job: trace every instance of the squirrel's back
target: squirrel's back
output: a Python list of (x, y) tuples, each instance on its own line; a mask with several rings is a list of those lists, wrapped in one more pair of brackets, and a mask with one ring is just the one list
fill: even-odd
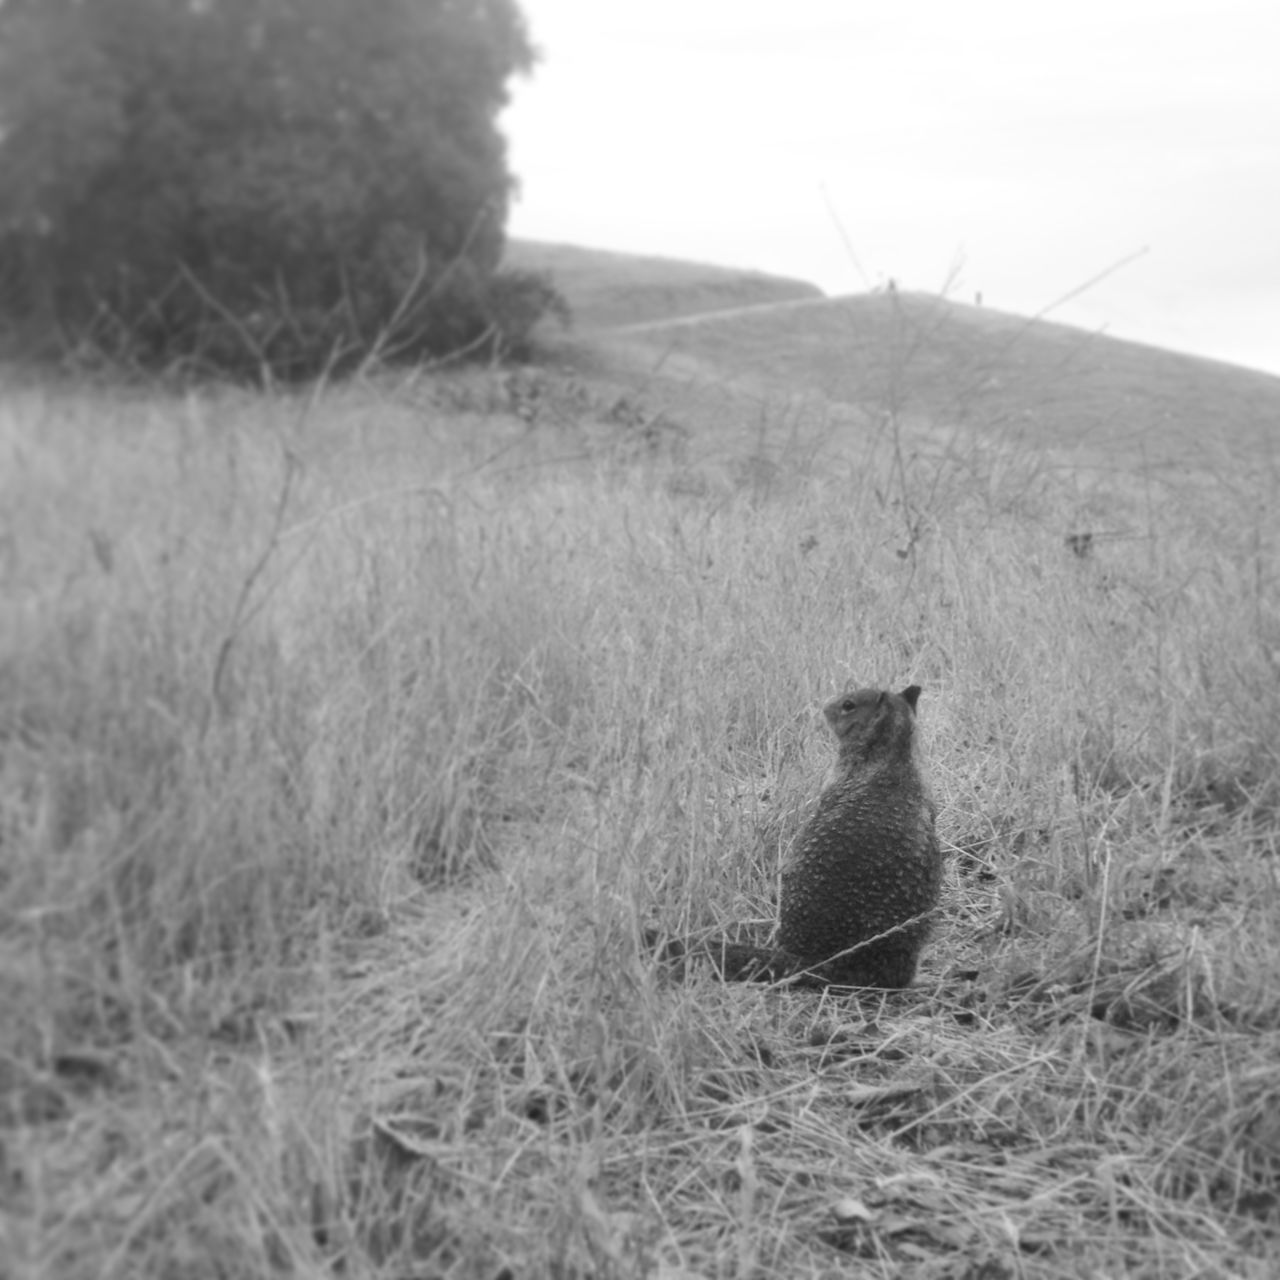
[(779, 947), (803, 966), (819, 969), (828, 980), (852, 985), (909, 986), (940, 895), (942, 867), (935, 831), (935, 806), (918, 761), (915, 727), (918, 685), (896, 693), (866, 688), (848, 693), (830, 702), (823, 711), (839, 745), (835, 767), (811, 817), (799, 835), (782, 876)]

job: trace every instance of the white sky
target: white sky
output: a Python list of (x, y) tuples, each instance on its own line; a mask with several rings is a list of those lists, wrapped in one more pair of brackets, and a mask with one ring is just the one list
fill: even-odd
[(521, 0), (543, 60), (503, 118), (521, 188), (509, 226), (510, 234), (761, 269), (811, 280), (830, 293), (857, 292), (894, 278), (901, 288), (929, 290), (1023, 314), (1037, 314), (1131, 254), (1143, 256), (1049, 314), (1056, 320), (1280, 372), (1280, 0)]

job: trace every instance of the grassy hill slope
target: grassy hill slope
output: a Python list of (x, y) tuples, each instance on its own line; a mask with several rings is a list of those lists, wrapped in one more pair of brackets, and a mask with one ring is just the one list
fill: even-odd
[(822, 296), (813, 284), (762, 273), (662, 258), (606, 251), (545, 242), (512, 240), (508, 243), (504, 264), (513, 268), (550, 272), (571, 306), (577, 328), (584, 331), (795, 298)]
[[(244, 1280), (291, 1276), (683, 1280), (687, 1277), (1273, 1280), (1280, 1249), (1280, 526), (1280, 474), (1265, 444), (1223, 448), (1178, 487), (1122, 431), (1208, 433), (1248, 442), (1273, 411), (1269, 380), (918, 298), (780, 304), (572, 339), (569, 366), (415, 372), (293, 394), (26, 381), (0, 389), (0, 1263), (5, 1280)], [(919, 720), (948, 860), (944, 904), (912, 990), (838, 996), (677, 976), (654, 963), (642, 933), (767, 932), (776, 914), (778, 872), (832, 755), (818, 707), (842, 685), (923, 686)], [(582, 285), (621, 324), (631, 273)], [(1126, 538), (1063, 541), (1080, 528), (1125, 528)], [(1092, 471), (1059, 457), (1097, 447)]]
[(942, 426), (976, 427), (988, 436), (1053, 448), (1079, 447), (1129, 463), (1220, 465), (1224, 451), (1280, 455), (1280, 378), (1041, 320), (1031, 320), (922, 295), (880, 294), (752, 307), (735, 312), (639, 324), (624, 332), (627, 345), (653, 362), (693, 361), (704, 371), (741, 386), (814, 394), (834, 403), (859, 405)]

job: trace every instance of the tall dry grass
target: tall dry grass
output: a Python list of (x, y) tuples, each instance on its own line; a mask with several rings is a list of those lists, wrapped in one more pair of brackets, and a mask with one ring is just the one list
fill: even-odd
[[(546, 372), (529, 389), (485, 374), (265, 400), (229, 393), (181, 397), (73, 387), (16, 390), (1, 403), (0, 959), (3, 1256), (14, 1277), (314, 1274), (506, 1276), (1025, 1275), (1264, 1276), (1277, 1243), (1280, 1067), (1276, 734), (1280, 705), (1274, 466), (1190, 476), (1059, 467), (1051, 454), (953, 432), (823, 418), (807, 433), (767, 412), (742, 433), (628, 408), (611, 391)], [(816, 706), (842, 683), (923, 685), (922, 724), (951, 857), (946, 915), (915, 990), (851, 1001), (664, 976), (638, 944), (646, 924), (688, 932), (772, 919), (778, 861), (828, 759)], [(1100, 534), (1078, 555), (1063, 539), (1082, 530)]]

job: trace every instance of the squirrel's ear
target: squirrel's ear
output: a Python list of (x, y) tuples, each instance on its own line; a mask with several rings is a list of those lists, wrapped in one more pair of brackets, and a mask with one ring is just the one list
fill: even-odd
[(916, 685), (912, 685), (902, 691), (900, 696), (906, 701), (914, 712), (918, 698), (922, 690), (920, 686)]

